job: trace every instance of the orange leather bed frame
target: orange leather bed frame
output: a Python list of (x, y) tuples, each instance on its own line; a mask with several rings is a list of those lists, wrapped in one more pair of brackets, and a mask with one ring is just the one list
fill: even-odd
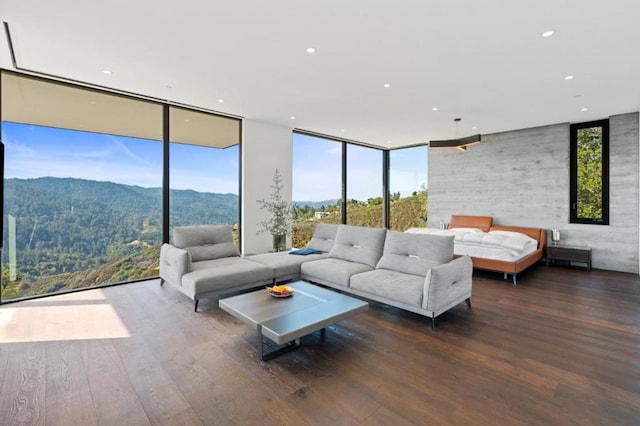
[(517, 285), (517, 274), (539, 261), (543, 257), (547, 239), (547, 233), (546, 229), (509, 226), (492, 225), (492, 217), (482, 216), (473, 216), (453, 215), (448, 228), (477, 228), (487, 232), (493, 230), (499, 230), (517, 232), (530, 236), (538, 241), (538, 247), (536, 251), (514, 262), (474, 257), (472, 259), (474, 268), (499, 272), (503, 272), (506, 279), (507, 274), (511, 274), (513, 279), (513, 284)]

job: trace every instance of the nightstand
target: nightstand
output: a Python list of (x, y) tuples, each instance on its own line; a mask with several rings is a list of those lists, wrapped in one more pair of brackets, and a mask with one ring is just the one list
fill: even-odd
[(591, 267), (591, 248), (583, 246), (574, 246), (557, 244), (555, 245), (547, 245), (546, 250), (546, 265), (548, 266), (551, 261), (558, 260), (568, 261), (570, 265), (572, 262), (578, 262), (586, 264), (587, 271), (590, 271)]

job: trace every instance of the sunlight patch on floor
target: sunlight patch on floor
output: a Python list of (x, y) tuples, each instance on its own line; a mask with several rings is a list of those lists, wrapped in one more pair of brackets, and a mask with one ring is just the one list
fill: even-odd
[[(54, 341), (96, 339), (126, 338), (132, 336), (111, 304), (82, 304), (77, 302), (83, 301), (87, 302), (106, 299), (101, 292), (81, 292), (51, 297), (46, 299), (46, 304), (41, 303), (44, 299), (22, 302), (0, 308), (0, 343), (10, 343)], [(34, 321), (35, 316), (38, 320)]]

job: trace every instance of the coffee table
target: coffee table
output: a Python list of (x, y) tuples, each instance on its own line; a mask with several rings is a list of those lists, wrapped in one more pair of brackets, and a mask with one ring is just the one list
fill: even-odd
[[(257, 329), (258, 335), (258, 349), (260, 358), (264, 361), (268, 360), (298, 347), (300, 343), (300, 338), (318, 330), (324, 331), (325, 327), (368, 309), (368, 303), (364, 301), (302, 281), (298, 281), (286, 284), (294, 289), (294, 295), (284, 298), (276, 298), (270, 295), (263, 289), (218, 300), (219, 307), (244, 323)], [(264, 336), (280, 345), (286, 345), (269, 353), (264, 352)]]

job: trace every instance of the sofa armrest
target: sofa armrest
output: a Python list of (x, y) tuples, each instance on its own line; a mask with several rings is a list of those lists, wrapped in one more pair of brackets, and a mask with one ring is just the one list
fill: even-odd
[(160, 277), (170, 283), (177, 286), (181, 286), (181, 280), (183, 275), (190, 271), (191, 257), (189, 253), (185, 250), (166, 243), (161, 246), (159, 264), (160, 262)]
[(422, 307), (430, 311), (439, 312), (465, 299), (470, 297), (472, 286), (473, 262), (469, 256), (463, 256), (445, 264), (439, 265), (431, 268), (425, 279), (424, 291)]

